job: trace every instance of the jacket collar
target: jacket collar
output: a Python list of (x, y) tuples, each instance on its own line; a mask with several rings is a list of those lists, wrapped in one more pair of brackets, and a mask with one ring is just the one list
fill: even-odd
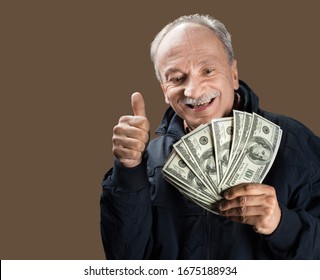
[(241, 110), (251, 113), (255, 112), (256, 113), (258, 112), (259, 108), (259, 98), (244, 81), (240, 80), (239, 81), (239, 88), (237, 91), (237, 92), (240, 96), (242, 103), (242, 108)]
[(175, 138), (179, 139), (183, 136), (185, 135), (184, 124), (183, 119), (178, 116), (172, 108), (173, 107), (169, 107), (166, 111), (159, 127), (156, 131), (157, 136), (158, 135), (162, 135), (169, 134)]

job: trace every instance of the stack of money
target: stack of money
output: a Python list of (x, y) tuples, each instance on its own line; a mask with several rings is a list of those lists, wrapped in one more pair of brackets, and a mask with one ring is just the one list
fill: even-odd
[(233, 117), (227, 117), (213, 120), (207, 124), (200, 126), (180, 139), (174, 146), (173, 150), (166, 162), (163, 168), (163, 172), (164, 178), (174, 186), (183, 194), (195, 203), (208, 210), (213, 212), (212, 205), (216, 202), (222, 199), (221, 195), (225, 190), (238, 184), (251, 182), (256, 183), (261, 183), (270, 169), (275, 158), (281, 141), (282, 131), (280, 127), (266, 119), (255, 113), (252, 114), (235, 110), (233, 110)]

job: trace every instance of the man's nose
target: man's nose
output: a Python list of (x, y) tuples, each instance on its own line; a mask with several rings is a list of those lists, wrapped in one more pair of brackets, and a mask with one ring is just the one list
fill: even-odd
[(201, 92), (201, 81), (197, 78), (190, 78), (190, 76), (185, 85), (184, 94), (187, 97), (195, 99), (200, 97), (202, 95)]

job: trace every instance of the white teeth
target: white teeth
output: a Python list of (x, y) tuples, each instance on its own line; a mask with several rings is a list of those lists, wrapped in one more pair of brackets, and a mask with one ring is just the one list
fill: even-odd
[(198, 107), (206, 105), (210, 103), (210, 101), (202, 103), (199, 104), (195, 104), (191, 106), (195, 107)]
[(212, 100), (213, 99), (220, 95), (220, 93), (218, 92), (211, 92), (213, 93), (205, 94), (202, 98), (194, 99), (189, 97), (185, 97), (183, 100), (181, 100), (182, 103), (190, 106), (194, 108), (196, 108), (202, 106), (208, 105)]

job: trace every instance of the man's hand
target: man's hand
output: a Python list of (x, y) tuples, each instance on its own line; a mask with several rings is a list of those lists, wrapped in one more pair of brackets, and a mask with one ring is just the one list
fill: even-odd
[(225, 199), (217, 203), (217, 205), (221, 215), (229, 218), (230, 220), (246, 224), (252, 225), (255, 231), (262, 234), (271, 234), (277, 227), (280, 221), (281, 216), (281, 212), (276, 195), (275, 189), (271, 186), (260, 184), (251, 183), (249, 184), (241, 184), (225, 191), (223, 195)]
[(122, 116), (119, 120), (118, 124), (114, 127), (113, 132), (113, 139), (112, 137), (113, 146), (112, 151), (115, 157), (126, 167), (134, 167), (140, 164), (142, 160), (142, 155), (146, 148), (147, 144), (149, 140), (149, 133), (150, 127), (148, 119), (146, 117), (144, 100), (141, 94), (136, 92), (131, 95), (131, 103), (133, 111), (134, 116)]

